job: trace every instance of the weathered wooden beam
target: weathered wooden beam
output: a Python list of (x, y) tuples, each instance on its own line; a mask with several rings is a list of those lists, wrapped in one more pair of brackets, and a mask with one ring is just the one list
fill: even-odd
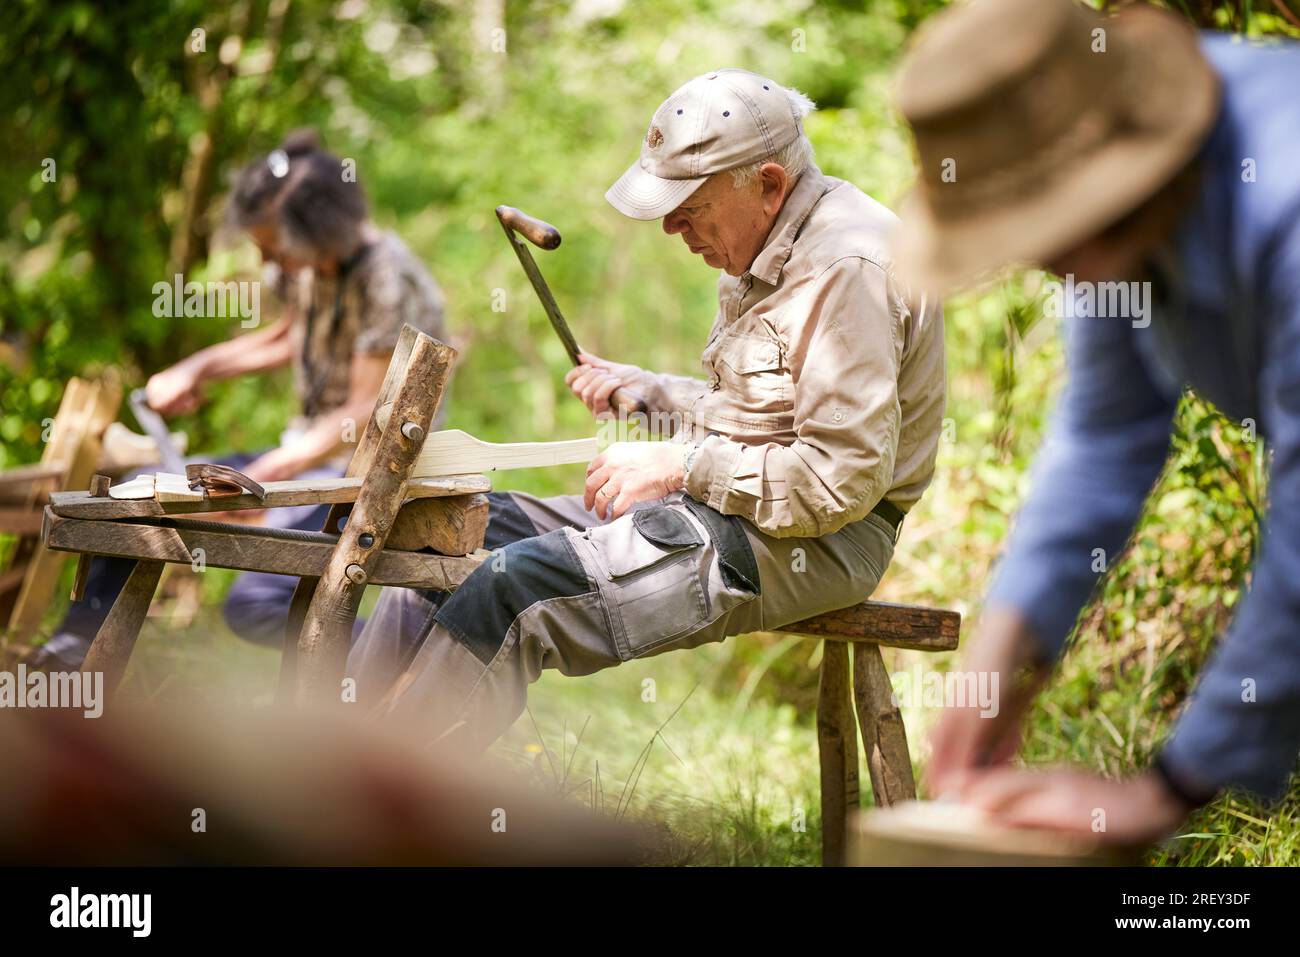
[(26, 571), (25, 565), (21, 565), (17, 567), (7, 569), (0, 574), (0, 596), (14, 591), (20, 587)]
[(386, 542), (386, 548), (401, 550), (417, 550), (428, 548), (445, 555), (465, 555), (473, 553), (483, 546), (489, 515), (489, 500), (484, 494), (409, 501), (399, 512)]
[[(200, 557), (207, 566), (311, 577), (321, 576), (337, 543), (337, 536), (179, 519), (149, 520), (158, 524), (98, 521), (62, 518), (47, 507), (44, 540), (49, 549), (191, 565)], [(474, 556), (456, 557), (381, 549), (375, 556), (369, 579), (373, 584), (453, 590), (482, 560)]]
[[(362, 486), (361, 476), (326, 480), (277, 482), (266, 483), (267, 496), (262, 502), (252, 495), (237, 495), (206, 499), (200, 502), (160, 503), (153, 499), (125, 500), (95, 498), (84, 492), (62, 492), (51, 495), (51, 507), (57, 515), (69, 518), (109, 520), (227, 511), (254, 508), (345, 503), (354, 502)], [(410, 480), (405, 489), (407, 500), (462, 495), (491, 491), (491, 481), (481, 473)]]
[(930, 651), (954, 650), (958, 645), (961, 617), (958, 612), (917, 606), (869, 601), (770, 630), (847, 641)]
[(0, 494), (7, 501), (26, 496), (31, 490), (23, 487), (35, 483), (61, 478), (68, 466), (64, 462), (42, 462), (13, 468), (0, 473)]
[(0, 533), (20, 535), (39, 535), (41, 526), (41, 514), (39, 510), (24, 508), (0, 508)]
[(875, 803), (879, 806), (889, 806), (903, 800), (915, 800), (916, 792), (905, 728), (900, 711), (893, 702), (893, 688), (878, 645), (856, 643), (853, 647), (853, 694)]
[(364, 467), (364, 483), (316, 587), (299, 637), (296, 667), (296, 697), (298, 702), (339, 703), (340, 687), (357, 610), (366, 584), (374, 581), (379, 559), (385, 554), (406, 554), (423, 559), (420, 553), (395, 553), (382, 551), (399, 509), (405, 500), (414, 465), (450, 377), (456, 350), (424, 334), (415, 334), (387, 427), (382, 429)]
[(841, 642), (826, 639), (823, 643), (823, 657), (820, 673), (816, 721), (820, 764), (823, 866), (840, 866), (845, 862), (848, 810), (858, 808), (859, 795), (856, 730), (851, 707), (847, 645)]
[(105, 699), (113, 697), (122, 679), (163, 570), (163, 561), (142, 560), (136, 563), (124, 587), (117, 597), (111, 610), (101, 626), (81, 667), (83, 673), (103, 672), (103, 691)]

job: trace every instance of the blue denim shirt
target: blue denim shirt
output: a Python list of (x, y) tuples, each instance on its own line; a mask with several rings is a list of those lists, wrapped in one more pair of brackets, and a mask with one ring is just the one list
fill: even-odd
[(1206, 792), (1233, 785), (1270, 797), (1282, 795), (1300, 747), (1300, 44), (1256, 45), (1208, 34), (1201, 46), (1222, 80), (1223, 108), (1202, 151), (1203, 173), (1198, 195), (1173, 238), (1166, 275), (1172, 290), (1157, 303), (1148, 326), (1117, 318), (1066, 318), (1068, 380), (989, 602), (1018, 608), (1027, 616), (1051, 655), (1058, 655), (1099, 575), (1092, 571), (1094, 548), (1114, 557), (1122, 548), (1167, 455), (1173, 413), (1185, 383), (1236, 420), (1253, 419), (1272, 451), (1269, 507), (1251, 588), (1161, 753), (1166, 769), (1190, 789)]

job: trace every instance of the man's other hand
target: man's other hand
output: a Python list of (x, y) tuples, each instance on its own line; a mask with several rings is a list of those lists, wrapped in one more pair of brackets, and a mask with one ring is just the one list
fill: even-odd
[(1037, 643), (1026, 620), (1019, 612), (1008, 608), (990, 608), (984, 612), (979, 628), (962, 663), (963, 670), (981, 677), (997, 690), (996, 707), (989, 709), (971, 701), (964, 707), (946, 707), (930, 738), (931, 752), (926, 771), (929, 793), (934, 798), (962, 789), (970, 775), (985, 767), (1007, 764), (1019, 748), (1022, 717), (1047, 675), (1047, 669), (1037, 662)]
[(595, 416), (614, 411), (610, 404), (609, 398), (618, 388), (628, 386), (642, 370), (635, 365), (615, 363), (590, 354), (583, 353), (579, 354), (580, 363), (566, 374), (565, 382)]
[(678, 443), (660, 442), (615, 442), (595, 458), (588, 467), (584, 499), (585, 508), (593, 509), (602, 520), (613, 520), (622, 516), (633, 504), (662, 498), (684, 486), (685, 458), (687, 447)]
[(1033, 828), (1093, 834), (1103, 843), (1124, 846), (1146, 845), (1171, 835), (1185, 819), (1189, 809), (1168, 790), (1158, 775), (1149, 771), (1128, 780), (1112, 780), (1065, 768), (1042, 771), (1000, 768), (973, 773), (957, 795), (962, 802), (988, 812), (996, 823), (1012, 827)]

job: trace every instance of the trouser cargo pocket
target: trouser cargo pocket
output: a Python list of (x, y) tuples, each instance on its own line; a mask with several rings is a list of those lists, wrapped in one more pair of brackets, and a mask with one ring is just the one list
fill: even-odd
[(595, 562), (597, 585), (603, 597), (617, 654), (624, 660), (636, 658), (699, 629), (708, 618), (709, 608), (705, 593), (701, 566), (707, 543), (701, 529), (680, 509), (657, 506), (638, 509), (616, 522), (573, 533), (580, 554), (587, 552)]

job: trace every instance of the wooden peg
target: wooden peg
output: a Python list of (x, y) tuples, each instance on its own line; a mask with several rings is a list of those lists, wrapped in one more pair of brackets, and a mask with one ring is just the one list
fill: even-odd
[[(78, 558), (73, 586), (71, 592), (71, 600), (78, 603), (84, 599), (92, 555), (82, 553)], [(111, 480), (109, 476), (99, 473), (92, 476), (88, 491), (91, 497), (99, 498), (108, 497)]]

